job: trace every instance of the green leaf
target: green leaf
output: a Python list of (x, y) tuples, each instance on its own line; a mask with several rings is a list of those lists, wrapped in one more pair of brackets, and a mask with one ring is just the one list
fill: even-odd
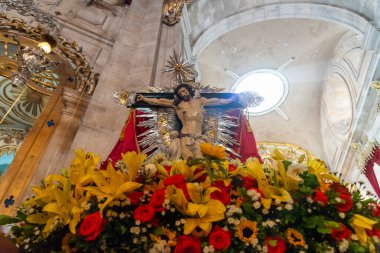
[(290, 161), (284, 160), (282, 162), (285, 168), (286, 171), (288, 167), (288, 166), (292, 164)]
[(21, 221), (17, 218), (5, 215), (0, 215), (0, 225), (3, 225), (15, 223)]
[(312, 229), (318, 227), (323, 222), (325, 218), (322, 216), (312, 216), (310, 217), (305, 217), (303, 218), (304, 224), (305, 227), (308, 228)]
[(302, 154), (298, 159), (298, 163), (301, 164), (302, 164), (305, 158), (305, 154)]
[(269, 240), (268, 242), (271, 247), (276, 247), (277, 244), (277, 240)]
[(315, 189), (319, 187), (320, 185), (318, 181), (318, 179), (314, 174), (310, 174), (307, 172), (303, 172), (305, 173), (300, 174), (300, 177), (304, 179), (303, 187), (304, 186), (309, 187), (313, 189)]
[(325, 227), (334, 228), (340, 228), (340, 227), (339, 223), (333, 221), (325, 220), (323, 223)]
[(326, 228), (322, 227), (318, 227), (317, 229), (318, 233), (325, 234), (330, 234), (332, 231), (332, 229), (328, 228), (324, 227)]
[(162, 227), (156, 227), (158, 228), (154, 229), (153, 234), (156, 235), (163, 235), (164, 234), (163, 231)]
[(122, 225), (120, 226), (121, 230), (121, 234), (124, 235), (126, 233), (127, 229), (124, 225)]

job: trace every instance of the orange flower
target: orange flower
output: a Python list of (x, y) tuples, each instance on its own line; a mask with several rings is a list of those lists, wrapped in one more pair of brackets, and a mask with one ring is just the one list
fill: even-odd
[(244, 221), (238, 225), (238, 228), (236, 233), (240, 240), (241, 240), (248, 243), (252, 241), (250, 240), (257, 238), (258, 229), (257, 226), (257, 222), (249, 221), (250, 220), (246, 220)]
[(300, 233), (294, 229), (290, 228), (288, 228), (286, 233), (287, 235), (287, 239), (290, 244), (294, 246), (305, 246), (305, 243), (304, 238), (301, 233)]
[(204, 155), (220, 159), (226, 159), (227, 155), (226, 151), (225, 153), (225, 148), (219, 145), (213, 145), (209, 143), (201, 143), (200, 146), (201, 151), (203, 154)]

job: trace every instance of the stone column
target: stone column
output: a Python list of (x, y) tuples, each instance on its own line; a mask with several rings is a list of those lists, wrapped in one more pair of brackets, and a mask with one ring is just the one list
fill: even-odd
[(97, 87), (91, 99), (89, 106), (71, 146), (70, 152), (65, 164), (68, 165), (74, 156), (74, 150), (82, 148), (86, 151), (90, 151), (100, 155), (104, 160), (115, 144), (128, 114), (128, 109), (116, 104), (112, 101), (112, 94), (115, 90), (122, 89), (130, 89), (138, 91), (144, 89), (150, 84), (155, 63), (156, 43), (160, 39), (161, 11), (162, 1), (144, 0), (134, 0), (131, 5), (126, 15), (121, 17), (119, 30), (112, 49), (103, 70)]

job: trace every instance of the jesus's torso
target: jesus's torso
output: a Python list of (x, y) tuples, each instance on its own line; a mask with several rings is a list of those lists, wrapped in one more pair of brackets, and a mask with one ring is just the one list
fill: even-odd
[(192, 99), (189, 101), (182, 101), (178, 106), (176, 109), (176, 113), (179, 118), (181, 121), (183, 126), (181, 132), (181, 134), (185, 134), (198, 135), (202, 134), (202, 129), (204, 114), (204, 108), (202, 103), (200, 99)]

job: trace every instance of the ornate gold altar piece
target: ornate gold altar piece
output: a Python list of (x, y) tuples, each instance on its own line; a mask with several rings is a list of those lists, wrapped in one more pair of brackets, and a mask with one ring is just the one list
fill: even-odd
[(164, 0), (162, 9), (163, 13), (162, 18), (162, 22), (169, 26), (172, 26), (179, 22), (182, 15), (182, 9), (184, 5), (184, 4), (188, 4), (192, 1), (188, 0)]

